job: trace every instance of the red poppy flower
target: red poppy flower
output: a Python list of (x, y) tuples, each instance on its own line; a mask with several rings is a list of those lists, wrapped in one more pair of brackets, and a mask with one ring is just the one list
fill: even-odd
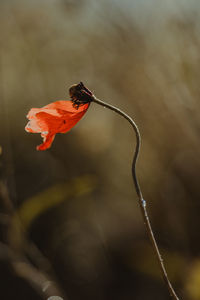
[(57, 133), (64, 133), (68, 132), (71, 128), (75, 126), (77, 122), (81, 119), (86, 112), (90, 104), (89, 101), (81, 102), (77, 104), (77, 98), (76, 103), (72, 100), (73, 101), (66, 101), (62, 100), (51, 103), (41, 108), (32, 108), (29, 112), (27, 116), (29, 121), (25, 128), (26, 132), (36, 133), (40, 133), (43, 139), (43, 143), (41, 145), (37, 146), (37, 150), (44, 150), (48, 149), (51, 145)]

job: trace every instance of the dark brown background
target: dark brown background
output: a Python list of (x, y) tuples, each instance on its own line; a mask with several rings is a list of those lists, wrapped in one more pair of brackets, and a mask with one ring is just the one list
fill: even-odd
[(40, 107), (54, 101), (68, 98), (69, 85), (82, 81), (101, 99), (119, 107), (132, 116), (139, 126), (142, 137), (142, 145), (138, 166), (138, 174), (155, 234), (171, 280), (180, 298), (195, 300), (200, 299), (200, 241), (199, 237), (200, 161), (199, 151), (200, 141), (200, 84), (200, 25), (199, 20), (200, 6), (197, 1), (131, 1), (96, 1), (78, 0), (20, 1), (0, 1), (0, 4), (0, 173), (0, 293), (2, 299), (47, 299), (46, 294), (41, 292), (40, 284), (56, 281), (57, 290), (64, 299), (75, 300), (90, 300), (169, 299), (143, 225), (131, 176), (131, 166), (135, 137), (128, 123), (112, 112), (93, 103), (78, 125), (67, 135), (57, 135), (51, 149), (43, 152), (37, 152), (34, 147), (41, 142), (40, 136), (26, 133), (24, 127), (27, 121), (25, 116), (31, 107)]

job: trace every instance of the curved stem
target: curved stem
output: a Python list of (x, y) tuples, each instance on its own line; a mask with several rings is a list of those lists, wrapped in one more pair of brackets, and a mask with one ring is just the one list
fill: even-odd
[(94, 95), (93, 97), (93, 102), (94, 102), (113, 111), (117, 113), (123, 117), (128, 120), (129, 124), (130, 123), (134, 130), (136, 135), (136, 148), (134, 154), (132, 166), (132, 174), (135, 187), (137, 195), (138, 195), (138, 200), (141, 211), (146, 228), (149, 237), (155, 254), (159, 264), (162, 274), (164, 280), (168, 288), (168, 290), (170, 294), (173, 299), (179, 300), (168, 278), (168, 277), (163, 261), (162, 257), (158, 248), (157, 243), (154, 236), (149, 219), (146, 208), (146, 202), (143, 198), (142, 194), (137, 177), (136, 170), (136, 164), (139, 153), (141, 141), (140, 133), (138, 128), (136, 124), (132, 119), (132, 118), (118, 108), (104, 102), (104, 101), (97, 99)]

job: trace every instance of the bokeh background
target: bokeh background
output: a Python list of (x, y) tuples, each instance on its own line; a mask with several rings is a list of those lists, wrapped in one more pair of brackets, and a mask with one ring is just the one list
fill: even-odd
[(0, 210), (0, 293), (2, 299), (40, 300), (56, 295), (66, 300), (91, 300), (170, 299), (145, 231), (131, 177), (131, 165), (135, 142), (135, 136), (127, 121), (110, 111), (93, 103), (84, 117), (76, 127), (67, 134), (58, 134), (50, 150), (39, 152), (34, 148), (41, 142), (40, 134), (29, 134), (24, 131), (27, 111), (32, 107), (40, 107), (59, 99), (69, 99), (68, 90), (70, 85), (83, 81), (99, 98), (119, 107), (133, 117), (140, 129), (142, 137), (142, 146), (137, 167), (141, 185), (154, 231), (172, 283), (181, 299), (200, 300), (200, 183), (200, 117), (200, 1), (116, 0), (34, 0), (0, 1), (0, 9)]

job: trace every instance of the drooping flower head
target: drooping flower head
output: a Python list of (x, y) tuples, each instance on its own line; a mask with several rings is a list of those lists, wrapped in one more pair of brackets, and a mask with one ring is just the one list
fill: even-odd
[(70, 87), (69, 89), (69, 93), (71, 98), (74, 105), (75, 106), (79, 106), (80, 104), (89, 103), (92, 101), (93, 101), (94, 97), (93, 93), (87, 88), (86, 88), (82, 82), (78, 83), (80, 84), (75, 84)]
[(79, 120), (83, 117), (89, 107), (90, 103), (93, 99), (93, 94), (81, 83), (73, 85), (69, 90), (71, 100), (62, 100), (51, 103), (41, 108), (32, 108), (28, 113), (27, 117), (29, 121), (25, 128), (26, 132), (37, 133), (41, 133), (41, 137), (43, 138), (43, 142), (41, 145), (37, 146), (37, 150), (45, 150), (51, 147), (51, 145), (57, 133), (64, 133), (68, 132), (71, 128), (75, 126)]

